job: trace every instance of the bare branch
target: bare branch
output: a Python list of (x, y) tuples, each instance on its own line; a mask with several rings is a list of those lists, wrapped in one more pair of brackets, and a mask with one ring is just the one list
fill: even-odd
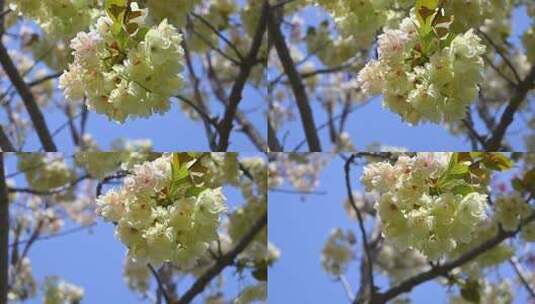
[(38, 190), (27, 188), (10, 188), (8, 189), (9, 193), (27, 193), (37, 195), (41, 195), (46, 196), (50, 195), (59, 194), (70, 189), (74, 187), (81, 182), (92, 177), (88, 174), (84, 175), (79, 177), (75, 180), (63, 186), (54, 189), (46, 190)]
[(301, 117), (302, 124), (311, 153), (312, 152), (321, 152), (321, 144), (316, 129), (313, 115), (306, 90), (303, 83), (302, 78), (296, 68), (283, 34), (280, 28), (280, 22), (277, 21), (273, 12), (269, 14), (268, 22), (269, 36), (276, 49), (281, 62), (290, 82)]
[(450, 271), (467, 263), (473, 260), (484, 253), (498, 245), (506, 239), (514, 237), (519, 233), (521, 228), (535, 220), (535, 213), (523, 220), (516, 231), (504, 231), (501, 227), (496, 236), (482, 243), (482, 244), (467, 252), (465, 254), (454, 260), (438, 266), (434, 267), (430, 270), (419, 274), (413, 277), (408, 279), (383, 293), (378, 293), (373, 304), (380, 304), (385, 303), (403, 293), (409, 292), (418, 285), (441, 276), (447, 275)]
[[(375, 295), (375, 290), (373, 270), (373, 261), (371, 256), (371, 252), (369, 246), (367, 234), (364, 226), (364, 222), (363, 217), (360, 210), (357, 206), (354, 199), (353, 194), (350, 177), (350, 171), (353, 160), (357, 157), (357, 154), (352, 154), (346, 161), (344, 167), (346, 188), (348, 197), (351, 205), (357, 216), (358, 222), (363, 244), (363, 246), (366, 257), (367, 278), (369, 286), (369, 296), (363, 298), (368, 298), (373, 302)], [(361, 295), (355, 298), (355, 302), (363, 296)]]
[(515, 257), (509, 259), (509, 262), (523, 285), (528, 293), (530, 294), (531, 298), (535, 299), (535, 291), (526, 278), (521, 266), (518, 261)]
[(2, 126), (0, 124), (0, 147), (3, 152), (16, 152), (15, 148), (14, 147), (9, 138), (5, 132)]
[(535, 63), (531, 68), (528, 74), (524, 80), (518, 85), (509, 103), (504, 111), (498, 124), (493, 131), (491, 136), (488, 140), (486, 144), (486, 151), (498, 151), (502, 146), (502, 142), (506, 132), (508, 128), (513, 121), (515, 115), (523, 101), (525, 100), (530, 89), (532, 89), (535, 81)]
[(48, 152), (56, 152), (57, 148), (54, 143), (51, 135), (42, 113), (38, 106), (32, 93), (17, 69), (9, 55), (7, 50), (4, 45), (0, 42), (0, 62), (5, 72), (17, 90), (24, 104), (43, 147)]
[(209, 269), (205, 273), (199, 277), (186, 293), (182, 297), (181, 299), (173, 304), (185, 304), (189, 303), (199, 294), (205, 289), (207, 285), (227, 267), (233, 264), (237, 256), (253, 241), (256, 236), (267, 224), (267, 212), (264, 213), (253, 225), (232, 250), (225, 254)]
[(257, 57), (263, 42), (266, 29), (266, 25), (269, 12), (269, 5), (267, 1), (264, 1), (260, 18), (249, 52), (244, 61), (240, 63), (240, 70), (237, 78), (231, 90), (227, 107), (223, 118), (220, 124), (220, 135), (218, 149), (219, 152), (227, 151), (229, 144), (229, 140), (238, 106), (242, 99), (242, 92), (253, 68), (257, 62)]
[(167, 304), (171, 303), (169, 296), (158, 273), (150, 263), (146, 265), (148, 266), (148, 267), (155, 278), (160, 292), (163, 296)]
[(7, 303), (8, 283), (8, 271), (9, 263), (8, 258), (9, 230), (9, 196), (7, 191), (7, 187), (4, 169), (4, 153), (0, 153), (0, 303)]

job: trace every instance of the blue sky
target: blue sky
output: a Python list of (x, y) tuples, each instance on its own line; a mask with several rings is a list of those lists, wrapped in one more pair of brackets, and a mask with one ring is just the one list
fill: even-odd
[[(291, 303), (296, 304), (350, 303), (341, 284), (333, 280), (322, 268), (320, 260), (321, 251), (333, 228), (351, 229), (358, 238), (359, 249), (362, 243), (357, 228), (357, 222), (349, 218), (344, 208), (344, 202), (347, 195), (345, 185), (344, 162), (339, 156), (333, 156), (332, 160), (326, 168), (321, 172), (320, 184), (317, 190), (325, 195), (308, 195), (304, 196), (277, 192), (269, 192), (269, 222), (268, 231), (270, 240), (281, 249), (281, 258), (269, 271), (269, 304)], [(439, 303), (448, 303), (447, 290), (437, 283), (433, 281), (421, 285), (414, 289), (410, 295), (411, 300), (416, 304)], [(359, 283), (358, 263), (352, 263), (349, 268), (347, 278), (351, 285), (354, 293), (358, 289)], [(353, 166), (351, 172), (352, 187), (354, 191), (362, 191), (362, 186), (358, 180), (362, 171), (362, 166)], [(515, 303), (525, 303), (525, 291), (521, 288), (516, 288), (517, 297)], [(506, 277), (511, 277), (511, 271), (508, 266), (500, 268), (499, 272)], [(388, 287), (387, 282), (384, 277), (379, 276), (378, 282), (379, 286)], [(285, 189), (292, 189), (287, 185), (279, 187)]]
[[(31, 248), (29, 255), (32, 265), (34, 275), (38, 282), (42, 283), (45, 277), (56, 275), (85, 289), (85, 297), (83, 303), (97, 303), (101, 304), (116, 303), (152, 303), (148, 301), (143, 301), (140, 297), (129, 290), (122, 275), (124, 259), (126, 253), (126, 249), (119, 240), (114, 237), (114, 226), (99, 219), (96, 226), (87, 231), (79, 232), (36, 242)], [(241, 279), (234, 275), (234, 269), (230, 268), (224, 271), (225, 283), (225, 293), (227, 297), (232, 298), (237, 296), (242, 288), (252, 281), (248, 278)], [(223, 190), (231, 212), (243, 202), (240, 191), (232, 187), (225, 186)], [(11, 156), (7, 160), (7, 175), (16, 171), (16, 164), (15, 157)], [(179, 281), (179, 292), (184, 292), (192, 283), (191, 278)], [(40, 292), (37, 298), (24, 302), (32, 304), (42, 303), (42, 296)], [(18, 187), (25, 186), (22, 174), (15, 178)], [(64, 229), (78, 227), (68, 221)], [(242, 156), (262, 156), (254, 153), (247, 153)], [(202, 303), (202, 295), (193, 303)], [(155, 285), (153, 281), (151, 290), (154, 291)]]

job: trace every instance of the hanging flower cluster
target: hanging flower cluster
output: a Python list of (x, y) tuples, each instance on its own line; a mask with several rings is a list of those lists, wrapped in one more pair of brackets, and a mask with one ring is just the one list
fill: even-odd
[(19, 153), (18, 158), (17, 169), (25, 173), (25, 174), (28, 185), (33, 189), (39, 191), (44, 191), (60, 187), (68, 183), (75, 177), (75, 173), (67, 164), (61, 153)]
[(62, 280), (56, 277), (48, 277), (45, 282), (44, 300), (43, 303), (46, 304), (76, 304), (81, 303), (84, 296), (84, 289), (80, 287)]
[(321, 260), (321, 264), (325, 271), (337, 277), (342, 274), (347, 270), (348, 265), (355, 257), (354, 253), (355, 251), (354, 247), (356, 243), (356, 238), (352, 231), (344, 231), (338, 227), (332, 231), (322, 251)]
[(170, 98), (176, 94), (183, 81), (181, 76), (183, 51), (181, 47), (182, 37), (174, 26), (163, 20), (159, 25), (151, 27), (146, 26), (145, 19), (148, 13), (146, 9), (140, 9), (135, 1), (128, 6), (112, 5), (106, 8), (107, 16), (101, 17), (91, 31), (79, 33), (71, 42), (74, 57), (74, 61), (60, 79), (60, 85), (66, 97), (72, 101), (86, 99), (90, 109), (106, 115), (112, 120), (122, 123), (128, 118), (148, 117), (156, 113), (163, 114), (170, 109)]
[(488, 210), (486, 190), (491, 170), (504, 170), (510, 168), (511, 162), (503, 155), (490, 153), (418, 153), (415, 157), (400, 156), (394, 164), (385, 161), (370, 164), (365, 167), (361, 180), (367, 190), (376, 192), (379, 196), (375, 206), (382, 224), (385, 237), (399, 249), (414, 248), (432, 260), (447, 256), (460, 246), (473, 242), (476, 230), (488, 219)]
[(146, 260), (154, 265), (171, 261), (179, 265), (190, 265), (196, 261), (208, 247), (210, 242), (217, 239), (217, 230), (220, 224), (220, 216), (225, 209), (225, 199), (220, 188), (208, 188), (203, 182), (203, 176), (208, 173), (202, 165), (202, 159), (210, 154), (197, 154), (179, 153), (165, 155), (153, 161), (134, 166), (131, 174), (126, 177), (121, 188), (111, 190), (97, 199), (98, 213), (107, 220), (117, 224), (116, 231), (117, 236), (128, 248), (129, 255), (137, 259)]
[(35, 20), (45, 33), (54, 39), (71, 38), (79, 32), (87, 29), (91, 23), (93, 17), (98, 14), (93, 0), (8, 0), (9, 6), (13, 11), (26, 18)]
[(150, 13), (149, 15), (153, 22), (157, 23), (161, 20), (166, 19), (175, 26), (179, 27), (183, 26), (186, 22), (186, 18), (188, 13), (197, 5), (202, 1), (200, 0), (190, 0), (186, 1), (182, 0), (168, 0), (164, 1), (158, 0), (145, 0), (144, 3), (148, 9)]
[(378, 60), (372, 60), (360, 71), (358, 79), (364, 92), (370, 95), (384, 95), (384, 105), (410, 124), (417, 124), (421, 122), (447, 123), (463, 119), (467, 108), (477, 96), (478, 85), (481, 81), (481, 72), (484, 66), (482, 55), (486, 51), (478, 36), (471, 29), (461, 34), (456, 34), (448, 29), (454, 20), (453, 16), (445, 15), (444, 11), (432, 7), (427, 11), (435, 12), (430, 15), (417, 8), (417, 13), (402, 21), (399, 29), (387, 29), (379, 36), (378, 47)]

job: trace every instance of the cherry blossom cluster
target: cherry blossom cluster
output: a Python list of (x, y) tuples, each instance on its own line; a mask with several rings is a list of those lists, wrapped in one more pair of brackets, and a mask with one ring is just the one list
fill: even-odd
[(74, 304), (81, 303), (84, 296), (84, 289), (71, 283), (67, 282), (56, 277), (48, 277), (45, 282), (44, 300), (43, 303), (48, 304)]
[(131, 33), (124, 30), (117, 30), (117, 21), (112, 20), (109, 16), (101, 17), (89, 32), (81, 32), (72, 40), (70, 45), (73, 50), (74, 61), (60, 78), (60, 86), (69, 100), (74, 101), (85, 99), (90, 109), (104, 114), (114, 121), (122, 123), (128, 118), (148, 117), (156, 113), (163, 114), (170, 109), (170, 98), (176, 94), (183, 81), (181, 76), (183, 51), (181, 46), (182, 38), (177, 29), (165, 20), (155, 26), (147, 27), (144, 22), (148, 11), (139, 9), (136, 2), (132, 2), (130, 11), (141, 15), (130, 20), (127, 26), (137, 29)]
[(477, 192), (470, 184), (465, 184), (459, 179), (451, 178), (451, 172), (465, 170), (466, 164), (458, 163), (452, 166), (452, 153), (419, 153), (413, 157), (401, 155), (394, 164), (385, 161), (368, 164), (364, 169), (361, 179), (367, 190), (376, 192), (379, 196), (375, 206), (382, 225), (385, 238), (392, 242), (398, 249), (414, 248), (432, 260), (447, 256), (461, 244), (468, 244), (473, 241), (475, 231), (487, 218), (487, 195)]
[(17, 168), (25, 174), (28, 185), (34, 190), (43, 191), (53, 189), (64, 185), (71, 181), (75, 176), (74, 172), (67, 164), (61, 153), (18, 153), (18, 159)]
[(10, 8), (18, 14), (24, 17), (35, 21), (43, 30), (46, 33), (54, 39), (70, 39), (79, 32), (87, 29), (91, 23), (94, 17), (98, 15), (98, 11), (96, 10), (95, 1), (91, 0), (9, 0), (8, 3)]
[(217, 230), (220, 224), (220, 216), (225, 209), (225, 199), (220, 188), (207, 188), (196, 180), (199, 174), (194, 168), (203, 156), (186, 156), (189, 160), (185, 160), (182, 156), (168, 154), (153, 161), (134, 166), (121, 187), (109, 191), (97, 199), (98, 213), (107, 220), (116, 223), (116, 233), (118, 237), (128, 248), (128, 254), (137, 259), (145, 260), (154, 265), (159, 265), (164, 262), (173, 262), (179, 265), (191, 265), (209, 247), (209, 242), (217, 238)]
[(355, 257), (354, 253), (355, 251), (356, 238), (352, 231), (344, 231), (338, 227), (332, 231), (327, 241), (322, 250), (321, 263), (325, 271), (336, 277), (344, 273), (347, 269), (348, 265)]
[(400, 115), (402, 119), (411, 124), (417, 124), (421, 122), (446, 123), (460, 120), (465, 117), (466, 109), (476, 98), (478, 91), (478, 85), (481, 81), (481, 72), (484, 66), (482, 55), (485, 53), (485, 47), (473, 30), (469, 30), (464, 33), (456, 35), (449, 45), (436, 49), (430, 54), (426, 54), (422, 50), (428, 48), (428, 42), (421, 41), (414, 17), (403, 19), (399, 29), (387, 29), (379, 36), (378, 47), (378, 60), (372, 60), (360, 71), (358, 79), (364, 92), (370, 95), (384, 95), (384, 106)]

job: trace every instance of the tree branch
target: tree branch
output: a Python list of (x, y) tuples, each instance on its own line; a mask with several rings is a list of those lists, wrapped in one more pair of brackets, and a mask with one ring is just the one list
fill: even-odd
[(171, 303), (169, 296), (162, 282), (158, 273), (150, 263), (147, 265), (154, 277), (155, 277), (158, 287), (159, 290), (163, 296), (167, 304)]
[(267, 212), (263, 212), (265, 213), (260, 217), (232, 250), (225, 254), (209, 269), (202, 275), (198, 279), (182, 297), (181, 299), (173, 304), (185, 304), (189, 303), (206, 288), (206, 286), (228, 266), (232, 265), (237, 256), (253, 241), (256, 236), (267, 224)]
[(54, 189), (46, 190), (38, 190), (27, 188), (8, 188), (8, 192), (11, 193), (27, 193), (35, 195), (42, 195), (44, 196), (58, 194), (68, 190), (74, 187), (81, 182), (92, 177), (88, 174), (87, 174), (77, 178), (77, 179), (63, 186)]
[(3, 152), (16, 152), (15, 148), (14, 147), (9, 138), (5, 132), (2, 126), (0, 124), (0, 147)]
[(357, 216), (360, 231), (363, 243), (363, 246), (366, 258), (367, 278), (369, 286), (369, 296), (361, 295), (355, 298), (355, 304), (358, 299), (364, 296), (364, 298), (369, 298), (372, 303), (375, 297), (375, 290), (373, 270), (373, 261), (371, 255), (370, 249), (368, 244), (366, 231), (364, 225), (364, 221), (360, 210), (357, 206), (354, 199), (353, 194), (350, 178), (350, 173), (351, 165), (353, 161), (357, 156), (357, 154), (352, 154), (346, 161), (344, 166), (345, 178), (346, 187), (348, 196), (351, 206), (355, 212)]
[(515, 115), (519, 108), (521, 104), (527, 96), (529, 90), (533, 88), (533, 85), (535, 81), (535, 63), (531, 68), (528, 74), (524, 80), (518, 85), (510, 101), (503, 113), (501, 117), (500, 121), (493, 131), (492, 135), (489, 139), (486, 144), (486, 151), (497, 151), (501, 148), (503, 139), (508, 128), (513, 121)]
[(257, 57), (261, 47), (266, 29), (267, 17), (269, 13), (269, 6), (268, 1), (265, 0), (262, 9), (261, 15), (259, 21), (249, 52), (246, 57), (245, 60), (240, 63), (240, 70), (237, 78), (231, 90), (227, 107), (223, 118), (220, 124), (220, 135), (218, 147), (218, 151), (221, 152), (227, 151), (229, 144), (230, 133), (231, 133), (233, 127), (233, 123), (239, 104), (242, 99), (242, 92), (253, 68), (257, 62)]
[(321, 146), (319, 138), (317, 134), (312, 111), (306, 91), (301, 76), (296, 68), (283, 34), (280, 28), (280, 22), (276, 21), (276, 17), (272, 11), (269, 15), (268, 22), (269, 37), (276, 49), (281, 63), (290, 82), (301, 117), (302, 124), (309, 147), (310, 152), (321, 152)]
[(408, 279), (396, 286), (391, 288), (383, 293), (378, 293), (373, 304), (380, 304), (385, 303), (403, 293), (409, 292), (415, 287), (423, 283), (441, 276), (447, 275), (453, 269), (461, 266), (498, 245), (503, 241), (507, 239), (515, 236), (520, 232), (521, 228), (535, 220), (535, 213), (524, 219), (515, 231), (505, 231), (501, 228), (496, 236), (488, 240), (454, 260), (435, 267), (428, 271), (419, 274)]
[(531, 287), (530, 283), (526, 278), (521, 266), (518, 261), (515, 257), (509, 259), (509, 263), (510, 263), (513, 269), (529, 294), (531, 298), (535, 299), (535, 290)]
[(33, 95), (11, 59), (3, 43), (0, 43), (0, 62), (5, 72), (17, 90), (27, 110), (42, 145), (47, 152), (56, 152), (57, 148), (53, 141), (52, 137), (47, 126), (43, 115), (37, 104)]
[(8, 195), (4, 167), (4, 153), (0, 153), (0, 303), (7, 303), (8, 283), (8, 268), (9, 262), (8, 263), (9, 230), (9, 197)]

